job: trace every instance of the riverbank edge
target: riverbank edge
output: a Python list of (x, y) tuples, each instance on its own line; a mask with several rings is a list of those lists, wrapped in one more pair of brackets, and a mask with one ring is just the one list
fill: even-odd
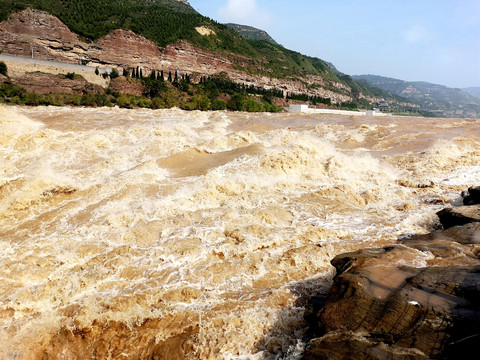
[(468, 358), (475, 353), (480, 336), (480, 187), (472, 187), (462, 193), (464, 206), (445, 209), (437, 213), (443, 228), (430, 234), (399, 240), (397, 244), (382, 248), (365, 249), (337, 256), (331, 262), (337, 272), (326, 298), (314, 297), (310, 299), (305, 318), (309, 329), (307, 333), (307, 347), (302, 359), (429, 359)]

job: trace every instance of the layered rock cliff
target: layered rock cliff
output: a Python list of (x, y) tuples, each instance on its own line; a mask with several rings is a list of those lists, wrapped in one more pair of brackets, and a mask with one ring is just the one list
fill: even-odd
[(472, 358), (480, 338), (480, 224), (478, 220), (479, 205), (472, 204), (480, 188), (472, 188), (465, 198), (468, 206), (440, 211), (439, 216), (445, 230), (402, 240), (398, 245), (377, 249), (367, 249), (338, 256), (332, 261), (337, 273), (325, 303), (320, 299), (313, 300), (308, 319), (313, 339), (305, 354), (304, 359), (419, 359), (442, 358)]
[[(258, 74), (252, 74), (238, 69), (250, 67), (252, 60), (238, 55), (231, 54), (219, 55), (195, 46), (185, 41), (179, 41), (161, 50), (151, 41), (131, 31), (118, 29), (92, 43), (83, 42), (77, 35), (73, 33), (57, 18), (43, 11), (32, 9), (26, 9), (12, 14), (9, 19), (0, 24), (0, 50), (5, 54), (27, 57), (33, 57), (39, 59), (59, 61), (69, 63), (85, 63), (92, 67), (134, 68), (141, 67), (146, 75), (153, 70), (159, 70), (202, 75), (210, 75), (225, 71), (233, 81), (266, 88), (276, 87), (290, 93), (306, 93), (331, 99), (335, 102), (351, 101), (350, 89), (342, 83), (328, 83), (320, 76), (309, 75), (301, 79), (280, 79)], [(257, 60), (257, 66), (261, 69), (261, 61)]]

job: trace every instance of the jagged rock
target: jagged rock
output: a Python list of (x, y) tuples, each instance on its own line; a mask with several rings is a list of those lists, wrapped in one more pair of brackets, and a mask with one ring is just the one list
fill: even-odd
[[(398, 245), (377, 249), (367, 249), (341, 255), (332, 260), (337, 272), (332, 288), (324, 302), (312, 298), (306, 320), (310, 328), (310, 343), (304, 355), (304, 359), (419, 359), (442, 358), (472, 358), (480, 338), (480, 224), (479, 205), (445, 210), (438, 214), (443, 217), (449, 229), (402, 240)], [(452, 218), (465, 225), (455, 227)], [(467, 220), (477, 221), (465, 224)]]
[(480, 290), (477, 285), (480, 281), (480, 260), (476, 266), (428, 267), (417, 268), (399, 264), (407, 263), (415, 250), (404, 246), (395, 246), (382, 249), (364, 250), (339, 256), (332, 261), (337, 270), (337, 274), (323, 309), (313, 314), (308, 320), (317, 338), (311, 342), (309, 350), (305, 354), (305, 359), (420, 359), (443, 356), (451, 352), (467, 354), (466, 350), (475, 348), (480, 328)]
[(455, 241), (462, 244), (480, 244), (480, 225), (479, 221), (474, 223), (470, 223), (463, 226), (456, 226), (446, 230), (443, 234), (449, 237)]
[(7, 77), (1, 74), (0, 75), (0, 83), (4, 83), (9, 81)]
[(454, 226), (463, 225), (474, 222), (480, 222), (480, 206), (461, 206), (463, 207), (447, 208), (442, 210), (437, 213), (441, 223), (445, 229), (450, 228)]
[(462, 192), (463, 201), (464, 205), (471, 205), (480, 204), (480, 186), (476, 186), (478, 187), (470, 187), (467, 192)]

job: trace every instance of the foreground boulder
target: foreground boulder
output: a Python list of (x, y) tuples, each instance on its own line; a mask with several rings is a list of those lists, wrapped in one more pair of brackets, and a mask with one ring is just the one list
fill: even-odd
[(462, 193), (463, 201), (464, 205), (471, 205), (480, 204), (480, 186), (476, 186), (478, 187), (470, 187), (467, 191)]
[(440, 211), (437, 214), (443, 227), (446, 229), (456, 226), (463, 225), (474, 222), (480, 222), (480, 205), (475, 205), (473, 206), (465, 206), (453, 208), (447, 208)]
[[(426, 235), (421, 235), (402, 241), (397, 245), (378, 249), (367, 249), (337, 256), (332, 262), (337, 271), (333, 285), (326, 299), (312, 299), (309, 313), (306, 318), (310, 328), (310, 343), (304, 355), (304, 359), (394, 359), (471, 358), (477, 351), (477, 344), (480, 340), (480, 223), (473, 214), (480, 208), (473, 206), (469, 210), (460, 208), (465, 216), (462, 220), (463, 226), (452, 226), (445, 230)], [(464, 219), (472, 219), (468, 224)]]

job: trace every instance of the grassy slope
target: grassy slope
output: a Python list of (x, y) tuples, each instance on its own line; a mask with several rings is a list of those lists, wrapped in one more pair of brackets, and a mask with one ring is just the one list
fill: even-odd
[(278, 44), (269, 34), (262, 30), (254, 27), (232, 23), (227, 23), (226, 26), (233, 29), (238, 33), (244, 38), (248, 40), (253, 40), (266, 41), (273, 44)]

